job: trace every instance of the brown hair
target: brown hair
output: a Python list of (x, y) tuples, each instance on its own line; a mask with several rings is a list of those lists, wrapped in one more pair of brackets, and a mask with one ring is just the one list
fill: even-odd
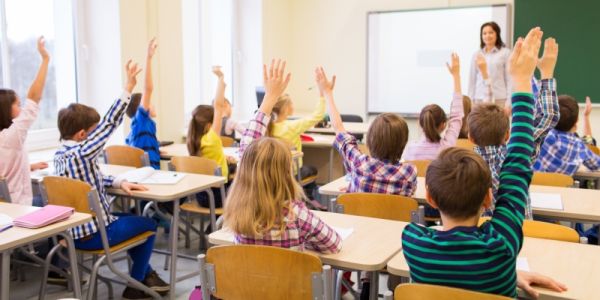
[(272, 130), (273, 132), (274, 122), (275, 122), (279, 121), (279, 117), (284, 108), (286, 108), (292, 102), (291, 98), (288, 94), (284, 94), (279, 97), (277, 101), (272, 110), (272, 112), (273, 116), (272, 116), (267, 128), (267, 136), (268, 136), (272, 137), (273, 135)]
[(17, 95), (13, 90), (9, 89), (0, 89), (0, 131), (10, 127), (12, 124), (12, 106), (17, 100)]
[(390, 160), (394, 162), (399, 161), (407, 143), (409, 132), (408, 127), (404, 119), (392, 113), (383, 113), (376, 117), (370, 126), (368, 131), (366, 144), (371, 156), (378, 159), (385, 160)]
[(140, 93), (133, 93), (131, 96), (130, 102), (128, 106), (127, 105), (126, 113), (129, 118), (133, 118), (135, 116), (141, 101), (142, 94)]
[(451, 147), (444, 150), (439, 154), (438, 158), (432, 161), (426, 171), (426, 187), (431, 197), (438, 207), (441, 213), (455, 220), (464, 220), (479, 214), (483, 201), (491, 186), (491, 175), (489, 167), (479, 155), (472, 151), (465, 149), (455, 147)]
[(481, 25), (480, 32), (480, 47), (482, 50), (485, 46), (485, 44), (482, 37), (484, 28), (488, 26), (492, 28), (492, 29), (496, 34), (496, 41), (495, 46), (498, 50), (505, 46), (504, 42), (502, 41), (500, 33), (501, 33), (501, 30), (499, 26), (496, 22), (490, 21), (492, 22), (487, 22)]
[(558, 97), (560, 116), (559, 120), (555, 128), (557, 130), (567, 132), (571, 130), (576, 124), (578, 120), (579, 111), (579, 107), (576, 101), (572, 96), (568, 95), (561, 95)]
[(464, 114), (462, 122), (462, 125), (458, 138), (463, 139), (469, 138), (468, 137), (468, 126), (467, 119), (469, 114), (470, 114), (472, 107), (472, 103), (470, 97), (463, 95), (462, 101), (463, 103), (463, 108)]
[(74, 103), (60, 110), (58, 114), (58, 127), (60, 134), (60, 140), (69, 140), (78, 132), (82, 130), (87, 130), (99, 122), (101, 118), (97, 111), (93, 108), (82, 104)]
[(490, 103), (483, 103), (474, 106), (474, 107), (467, 119), (469, 135), (475, 144), (481, 147), (501, 145), (505, 143), (505, 138), (510, 126), (509, 118), (500, 106)]
[(214, 108), (209, 105), (198, 105), (192, 113), (192, 119), (191, 119), (188, 127), (187, 142), (187, 148), (190, 156), (194, 156), (198, 155), (201, 148), (201, 138), (207, 133), (209, 129), (207, 125), (213, 123), (214, 112)]
[(426, 137), (429, 141), (436, 143), (440, 141), (441, 139), (439, 128), (443, 123), (447, 121), (447, 117), (443, 109), (439, 105), (435, 104), (431, 104), (424, 107), (421, 112), (419, 118), (419, 124), (423, 130)]

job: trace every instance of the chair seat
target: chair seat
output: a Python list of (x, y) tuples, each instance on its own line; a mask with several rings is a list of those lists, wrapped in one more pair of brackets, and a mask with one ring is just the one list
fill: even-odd
[[(148, 238), (156, 234), (152, 231), (147, 231), (145, 232), (140, 234), (132, 238), (111, 247), (110, 248), (110, 253), (114, 253), (124, 248), (140, 241), (146, 240)], [(81, 253), (95, 255), (103, 255), (104, 253), (104, 249), (94, 250), (89, 250), (77, 249), (75, 250)], [(64, 242), (64, 240), (60, 242)], [(65, 246), (64, 243), (63, 246)]]
[(302, 179), (300, 184), (302, 185), (300, 186), (305, 186), (312, 183), (316, 182), (317, 178), (317, 176), (315, 175), (311, 176), (309, 176), (305, 178)]
[[(191, 202), (193, 203), (185, 203), (180, 206), (180, 209), (187, 212), (199, 214), (208, 215), (210, 214), (210, 208), (203, 207), (197, 204), (197, 203)], [(222, 215), (223, 213), (223, 208), (216, 208), (215, 210), (215, 214), (218, 215)]]

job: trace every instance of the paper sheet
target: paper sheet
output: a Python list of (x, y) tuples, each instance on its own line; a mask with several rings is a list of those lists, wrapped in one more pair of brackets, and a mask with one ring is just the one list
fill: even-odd
[(560, 194), (544, 193), (530, 193), (531, 201), (531, 206), (535, 208), (551, 209), (556, 210), (563, 210), (563, 205), (562, 200)]
[(332, 226), (332, 227), (342, 238), (342, 240), (345, 240), (353, 233), (354, 229), (352, 228), (346, 228), (336, 227)]
[(143, 167), (123, 173), (119, 177), (131, 182), (142, 184), (175, 184), (181, 180), (185, 175), (184, 173), (173, 172), (167, 171), (157, 171), (150, 167)]
[(527, 258), (525, 257), (518, 257), (516, 263), (516, 269), (520, 271), (530, 271), (530, 269)]
[(238, 160), (240, 159), (239, 150), (239, 148), (235, 147), (225, 147), (224, 146), (223, 151), (226, 156), (230, 156), (235, 158)]
[(13, 225), (13, 219), (7, 215), (5, 214), (0, 213), (0, 232), (1, 232), (12, 227)]

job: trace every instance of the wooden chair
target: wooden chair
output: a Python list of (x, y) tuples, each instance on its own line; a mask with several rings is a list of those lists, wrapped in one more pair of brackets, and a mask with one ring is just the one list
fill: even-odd
[(397, 195), (366, 193), (347, 193), (340, 195), (337, 199), (337, 203), (338, 209), (342, 208), (345, 214), (355, 215), (376, 218), (407, 222), (411, 222), (411, 212), (418, 210), (418, 202), (411, 198)]
[(483, 293), (474, 291), (437, 285), (409, 283), (410, 284), (404, 284), (398, 285), (395, 289), (394, 295), (392, 298), (392, 293), (388, 291), (384, 296), (384, 300), (402, 299), (419, 300), (455, 299), (468, 300), (508, 300), (512, 298), (499, 295)]
[(235, 140), (233, 138), (226, 136), (220, 136), (222, 142), (222, 146), (225, 147), (233, 147), (235, 143)]
[(126, 166), (140, 168), (145, 166), (149, 166), (149, 159), (148, 155), (144, 150), (137, 148), (129, 146), (123, 145), (114, 145), (104, 148), (104, 154), (107, 165), (108, 164)]
[(431, 160), (413, 160), (411, 161), (407, 161), (407, 163), (413, 164), (417, 169), (417, 176), (420, 177), (424, 177), (426, 176), (426, 172), (428, 167), (431, 162)]
[(9, 203), (11, 202), (11, 198), (7, 182), (5, 178), (0, 176), (0, 202), (5, 202)]
[(572, 177), (570, 176), (558, 173), (534, 172), (531, 182), (532, 185), (554, 186), (557, 187), (573, 187), (574, 181)]
[(203, 299), (211, 299), (211, 295), (219, 299), (286, 299), (290, 300), (327, 299), (332, 299), (332, 275), (330, 266), (323, 266), (319, 258), (313, 254), (276, 247), (251, 245), (235, 245), (231, 246), (222, 246), (209, 248), (206, 255), (198, 254), (198, 261), (200, 265), (200, 278), (202, 289)]
[(595, 145), (587, 144), (587, 146), (594, 154), (599, 155), (600, 155), (600, 149), (596, 146)]
[[(568, 242), (579, 243), (580, 241), (579, 234), (573, 229), (569, 227), (557, 224), (539, 221), (531, 220), (524, 220), (523, 227), (523, 232), (524, 236), (536, 238), (547, 239)], [(479, 219), (479, 225), (490, 219), (489, 217), (484, 217)]]
[[(156, 298), (160, 298), (161, 296), (140, 282), (134, 279), (129, 275), (119, 270), (114, 264), (115, 255), (126, 251), (145, 242), (150, 237), (156, 233), (149, 231), (145, 232), (121, 243), (110, 247), (108, 240), (104, 218), (97, 216), (103, 213), (97, 191), (85, 182), (64, 177), (46, 176), (43, 181), (43, 195), (46, 199), (48, 204), (67, 206), (72, 207), (78, 212), (92, 214), (97, 221), (98, 231), (100, 233), (102, 241), (102, 249), (92, 251), (76, 249), (78, 253), (85, 255), (92, 255), (96, 258), (91, 270), (81, 263), (81, 267), (86, 270), (91, 274), (87, 299), (95, 299), (95, 294), (96, 280), (99, 279), (106, 283), (109, 288), (110, 295), (112, 298), (112, 287), (108, 279), (98, 274), (100, 268), (104, 263), (117, 276), (125, 280), (125, 284), (129, 284), (138, 289), (142, 290)], [(40, 290), (40, 298), (44, 298), (45, 292), (48, 269), (51, 257), (56, 251), (58, 247), (65, 247), (64, 243), (60, 243), (51, 250), (43, 273), (42, 286)]]
[(456, 147), (472, 150), (474, 149), (475, 144), (470, 141), (471, 140), (466, 139), (462, 138), (464, 139), (457, 139), (455, 146)]

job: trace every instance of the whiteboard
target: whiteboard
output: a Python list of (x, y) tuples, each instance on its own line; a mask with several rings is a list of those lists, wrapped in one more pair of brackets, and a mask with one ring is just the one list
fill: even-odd
[(496, 21), (501, 28), (501, 39), (509, 46), (512, 31), (509, 5), (486, 6), (385, 12), (372, 12), (368, 13), (367, 90), (367, 113), (391, 112), (406, 115), (418, 115), (421, 109), (426, 105), (434, 103), (449, 111), (453, 90), (452, 79), (445, 64), (450, 61), (451, 52), (457, 52), (460, 58), (462, 89), (463, 94), (467, 94), (469, 73), (473, 55), (480, 46), (479, 31), (482, 24), (489, 21)]

